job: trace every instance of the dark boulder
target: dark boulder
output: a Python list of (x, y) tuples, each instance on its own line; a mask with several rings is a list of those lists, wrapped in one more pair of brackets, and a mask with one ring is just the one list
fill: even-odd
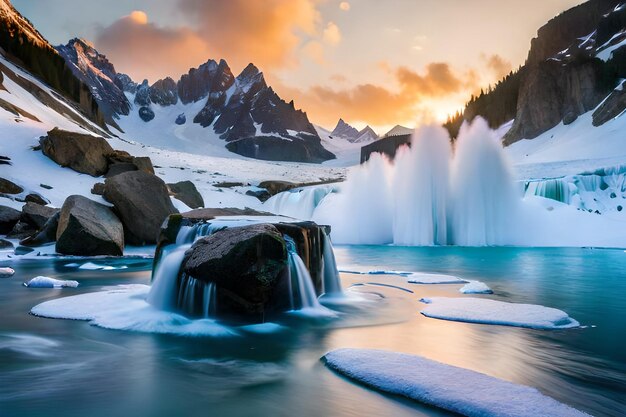
[(112, 148), (104, 138), (64, 131), (56, 128), (48, 132), (48, 136), (40, 138), (40, 143), (44, 154), (63, 167), (68, 167), (78, 172), (88, 174), (94, 176), (100, 176), (106, 173), (108, 169), (108, 164), (106, 155), (112, 152)]
[(246, 195), (250, 196), (255, 197), (262, 202), (264, 202), (268, 200), (271, 196), (269, 192), (268, 191), (264, 189), (259, 189), (261, 190), (247, 190)]
[(0, 239), (0, 250), (3, 249), (11, 249), (14, 247), (13, 243), (9, 241), (4, 239)]
[(21, 216), (21, 220), (29, 224), (38, 229), (41, 229), (49, 219), (57, 214), (60, 210), (57, 208), (53, 208), (45, 206), (30, 202), (28, 202), (23, 206)]
[(58, 225), (60, 216), (60, 211), (48, 219), (48, 220), (41, 228), (38, 233), (35, 234), (20, 241), (20, 245), (27, 246), (39, 246), (56, 241), (56, 234), (58, 229)]
[(109, 164), (109, 169), (105, 177), (108, 178), (118, 175), (125, 172), (137, 171), (138, 169), (136, 165), (132, 163), (114, 163), (110, 165)]
[(290, 190), (299, 186), (297, 184), (285, 181), (275, 180), (270, 180), (268, 181), (264, 181), (259, 184), (259, 187), (267, 190), (272, 196), (282, 192)]
[(28, 223), (24, 222), (20, 220), (15, 225), (13, 228), (6, 236), (11, 239), (24, 239), (29, 237), (37, 233), (37, 229), (33, 226)]
[(179, 114), (175, 120), (175, 124), (180, 125), (184, 125), (186, 122), (186, 116), (183, 112), (182, 114)]
[(189, 207), (193, 209), (204, 207), (204, 201), (201, 195), (198, 191), (193, 182), (189, 181), (180, 181), (182, 182), (166, 184), (170, 191), (173, 196), (184, 203)]
[(109, 165), (120, 164), (131, 164), (137, 168), (129, 170), (141, 170), (149, 173), (154, 174), (154, 169), (151, 161), (149, 157), (136, 157), (129, 154), (128, 152), (120, 150), (114, 150), (112, 153), (107, 155), (107, 158), (109, 162)]
[(137, 168), (137, 169), (148, 173), (153, 174), (155, 173), (151, 160), (149, 157), (133, 157), (132, 162)]
[(19, 194), (23, 192), (24, 190), (23, 188), (9, 180), (2, 178), (0, 178), (0, 194)]
[(61, 210), (56, 233), (56, 251), (63, 254), (83, 256), (109, 255), (118, 256), (123, 255), (124, 241), (124, 232), (122, 223), (109, 207), (78, 195), (74, 195), (67, 198)]
[(0, 206), (0, 234), (6, 234), (10, 232), (15, 226), (21, 217), (21, 212), (17, 210), (10, 207), (4, 206)]
[(24, 198), (25, 202), (30, 202), (36, 204), (45, 206), (46, 205), (50, 203), (50, 202), (39, 194), (37, 193), (30, 193)]
[(95, 183), (92, 188), (91, 190), (91, 194), (98, 195), (102, 196), (104, 194), (105, 184), (103, 183)]
[(144, 122), (148, 122), (154, 119), (155, 115), (154, 111), (149, 107), (145, 106), (144, 106), (139, 109), (138, 113), (140, 117)]
[(262, 314), (269, 308), (268, 304), (287, 264), (287, 252), (285, 242), (281, 234), (272, 224), (258, 224), (249, 226), (230, 228), (218, 232), (197, 241), (185, 255), (182, 266), (183, 273), (200, 281), (215, 283), (220, 289), (218, 302), (222, 313), (248, 316)]
[(106, 179), (105, 183), (104, 198), (115, 206), (125, 227), (127, 242), (134, 245), (152, 244), (156, 242), (161, 225), (170, 214), (177, 212), (170, 199), (166, 184), (157, 176), (141, 171), (132, 171), (123, 173)]

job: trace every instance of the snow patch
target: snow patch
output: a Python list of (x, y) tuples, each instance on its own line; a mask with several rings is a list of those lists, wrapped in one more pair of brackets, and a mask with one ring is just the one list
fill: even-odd
[(539, 305), (511, 303), (487, 299), (473, 298), (460, 298), (432, 297), (419, 300), (427, 305), (421, 312), (424, 316), (437, 319), (484, 324), (502, 325), (547, 330), (580, 327), (579, 323), (560, 310)]
[(566, 417), (589, 416), (581, 412), (544, 395), (534, 388), (516, 384), (473, 371), (437, 362), (418, 356), (380, 350), (358, 349), (339, 349), (326, 354), (323, 359), (328, 367), (344, 375), (365, 385), (386, 393), (401, 396), (463, 415), (477, 417), (518, 417), (539, 416)]
[(459, 290), (462, 294), (492, 294), (493, 292), (489, 286), (482, 282), (478, 281), (470, 281)]

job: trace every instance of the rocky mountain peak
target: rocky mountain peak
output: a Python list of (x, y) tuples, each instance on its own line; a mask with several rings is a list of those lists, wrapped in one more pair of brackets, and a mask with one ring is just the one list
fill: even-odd
[(359, 134), (358, 130), (347, 123), (341, 118), (340, 118), (336, 126), (331, 133), (332, 136), (350, 140), (350, 139), (354, 140), (358, 138)]

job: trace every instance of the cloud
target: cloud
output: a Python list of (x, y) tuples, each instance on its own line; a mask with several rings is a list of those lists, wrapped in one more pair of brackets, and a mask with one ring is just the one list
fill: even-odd
[(129, 15), (121, 18), (98, 32), (95, 41), (96, 47), (108, 56), (109, 60), (115, 64), (118, 71), (126, 72), (138, 81), (148, 78), (153, 82), (168, 75), (175, 76), (187, 72), (189, 68), (196, 66), (205, 61), (210, 56), (207, 44), (196, 32), (186, 28), (179, 28), (175, 29), (163, 28), (149, 22), (148, 17), (144, 11), (134, 11)]
[(326, 62), (324, 54), (324, 50), (323, 46), (320, 42), (314, 41), (309, 41), (303, 46), (302, 51), (304, 55), (319, 65), (323, 66), (326, 65)]
[(487, 66), (492, 72), (496, 79), (499, 80), (508, 74), (512, 69), (512, 64), (497, 54), (495, 54), (488, 56), (482, 53), (481, 58), (485, 61)]
[(181, 10), (194, 23), (196, 31), (209, 44), (213, 56), (225, 58), (234, 67), (242, 68), (251, 61), (264, 70), (293, 66), (297, 61), (294, 54), (304, 42), (303, 38), (317, 36), (321, 20), (316, 0), (268, 0), (260, 1), (238, 0), (178, 0)]
[(351, 8), (350, 2), (342, 1), (339, 5), (340, 10), (345, 11), (349, 11)]
[(338, 45), (341, 41), (341, 33), (339, 27), (332, 21), (327, 23), (326, 27), (323, 32), (323, 38), (328, 44), (333, 45)]
[(432, 121), (436, 118), (434, 113), (426, 107), (430, 101), (438, 101), (457, 95), (462, 95), (474, 87), (475, 79), (472, 70), (462, 74), (455, 74), (447, 63), (432, 63), (426, 66), (425, 71), (421, 74), (406, 67), (393, 68), (388, 63), (380, 62), (379, 67), (389, 73), (399, 87), (395, 89), (369, 83), (342, 88), (317, 85), (305, 90), (288, 87), (278, 84), (277, 89), (281, 95), (294, 99), (298, 107), (302, 107), (313, 121), (331, 126), (339, 116), (352, 122), (364, 122), (377, 126), (389, 125), (411, 121), (418, 122)]

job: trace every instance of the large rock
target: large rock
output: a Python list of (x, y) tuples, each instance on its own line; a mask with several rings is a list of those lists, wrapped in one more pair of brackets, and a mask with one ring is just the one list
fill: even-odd
[(134, 245), (152, 244), (156, 242), (161, 225), (170, 214), (177, 212), (170, 199), (166, 185), (160, 178), (142, 171), (134, 171), (120, 174), (105, 180), (104, 198), (114, 205), (124, 224), (127, 242)]
[[(309, 271), (313, 284), (318, 295), (324, 291), (323, 282), (323, 232), (329, 233), (328, 226), (320, 226), (312, 222), (293, 223), (268, 223), (224, 229), (198, 240), (186, 254), (180, 271), (177, 290), (180, 294), (188, 288), (195, 288), (197, 293), (194, 297), (202, 297), (199, 285), (215, 284), (213, 312), (217, 317), (256, 322), (266, 320), (273, 314), (299, 307), (296, 299), (292, 298), (293, 288), (290, 283), (284, 252), (286, 248), (283, 236), (288, 235), (296, 244), (298, 254)], [(166, 247), (176, 243), (178, 234), (183, 227), (209, 223), (217, 217), (238, 216), (267, 216), (268, 214), (249, 209), (209, 208), (172, 215), (164, 222), (155, 254), (155, 263), (159, 262)], [(197, 303), (180, 302), (180, 298), (174, 294), (181, 312), (193, 316), (203, 315), (201, 299)]]
[(74, 195), (67, 198), (61, 210), (56, 235), (56, 251), (63, 254), (83, 256), (108, 255), (119, 256), (123, 254), (124, 242), (124, 232), (122, 223), (109, 207), (91, 200), (79, 195)]
[(108, 169), (107, 155), (114, 151), (105, 138), (65, 131), (55, 128), (49, 132), (47, 136), (40, 139), (41, 148), (43, 153), (61, 166), (68, 167), (78, 172), (88, 174), (92, 176), (100, 176), (106, 173)]
[(41, 205), (31, 202), (27, 202), (22, 209), (21, 220), (26, 222), (30, 224), (38, 229), (42, 228), (48, 220), (60, 211), (58, 208), (53, 208)]
[(0, 194), (19, 194), (23, 192), (23, 188), (9, 180), (2, 178), (0, 178)]
[(0, 234), (6, 234), (10, 232), (15, 226), (21, 217), (21, 212), (17, 210), (10, 207), (4, 206), (0, 206)]
[(232, 314), (244, 316), (262, 314), (270, 308), (269, 303), (287, 265), (287, 252), (285, 242), (277, 228), (270, 224), (260, 224), (243, 227), (228, 228), (196, 241), (190, 250), (185, 254), (182, 269), (185, 275), (205, 282), (214, 283), (219, 287), (219, 302), (221, 313), (228, 315)]
[(180, 182), (167, 184), (168, 187), (173, 196), (184, 203), (189, 207), (193, 209), (204, 207), (204, 201), (201, 195), (198, 191), (193, 182), (189, 181), (182, 181)]

